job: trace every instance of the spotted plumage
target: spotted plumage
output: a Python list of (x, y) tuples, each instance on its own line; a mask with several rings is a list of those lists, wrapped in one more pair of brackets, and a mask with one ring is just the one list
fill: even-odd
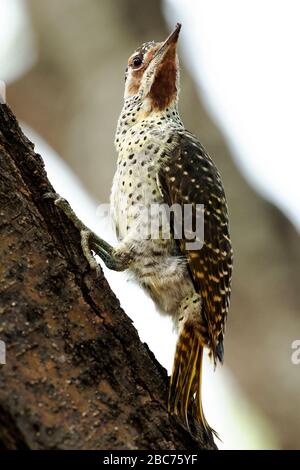
[[(114, 248), (91, 231), (78, 219), (65, 200), (58, 198), (55, 203), (62, 208), (80, 231), (83, 251), (93, 269), (97, 268), (97, 264), (91, 253), (91, 249), (100, 256), (109, 268), (118, 271), (129, 269), (155, 302), (160, 312), (171, 316), (178, 333), (178, 337), (170, 386), (168, 408), (170, 413), (178, 416), (187, 429), (191, 430), (196, 421), (200, 423), (207, 436), (211, 438), (211, 431), (203, 412), (201, 396), (201, 383), (203, 351), (206, 346), (216, 365), (217, 360), (223, 361), (223, 342), (225, 323), (229, 308), (232, 262), (232, 252), (228, 228), (228, 218), (226, 200), (220, 175), (215, 165), (197, 138), (185, 129), (178, 112), (179, 70), (176, 47), (180, 29), (179, 24), (164, 43), (147, 42), (136, 50), (129, 58), (125, 78), (124, 105), (119, 118), (115, 138), (115, 144), (118, 155), (117, 168), (113, 182), (111, 196), (111, 208), (119, 244)], [(166, 214), (171, 207), (179, 208), (182, 215), (181, 225), (185, 228), (188, 215), (185, 210), (189, 205), (192, 225), (178, 236), (178, 226), (169, 213), (167, 228), (171, 231), (170, 236), (166, 236), (164, 223), (160, 213), (152, 210), (162, 205)], [(204, 232), (193, 231), (193, 227), (201, 216), (204, 221)], [(197, 244), (191, 246), (191, 234)]]
[[(194, 416), (201, 424), (208, 435), (211, 430), (204, 416), (201, 399), (201, 377), (203, 348), (207, 347), (216, 364), (217, 360), (223, 362), (224, 350), (223, 346), (224, 328), (229, 306), (232, 264), (232, 252), (228, 228), (227, 204), (220, 175), (215, 165), (197, 138), (186, 130), (178, 113), (179, 73), (176, 45), (180, 27), (178, 27), (164, 43), (147, 42), (136, 50), (129, 59), (126, 74), (124, 106), (118, 122), (115, 143), (118, 154), (117, 170), (113, 182), (111, 200), (112, 213), (120, 243), (114, 250), (115, 257), (126, 259), (126, 265), (151, 296), (162, 313), (171, 315), (179, 335), (170, 387), (169, 411), (178, 415), (189, 429)], [(187, 235), (175, 240), (175, 229), (171, 226), (171, 239), (143, 237), (146, 224), (143, 209), (155, 204), (176, 204), (183, 208), (186, 203), (192, 205), (194, 222), (197, 216), (198, 205), (203, 205), (204, 225), (203, 247), (199, 249), (187, 249)]]
[(216, 362), (217, 357), (223, 363), (223, 339), (224, 327), (229, 307), (230, 291), (232, 268), (232, 250), (229, 236), (227, 206), (221, 178), (215, 165), (201, 144), (193, 135), (186, 131), (178, 131), (177, 136), (177, 145), (173, 151), (167, 171), (164, 165), (160, 171), (160, 179), (163, 185), (165, 198), (169, 204), (189, 202), (195, 204), (200, 203), (204, 204), (204, 244), (201, 250), (185, 250), (185, 238), (179, 241), (181, 251), (186, 254), (189, 269), (196, 291), (200, 293), (202, 301), (202, 314), (207, 324), (207, 335), (206, 342)]

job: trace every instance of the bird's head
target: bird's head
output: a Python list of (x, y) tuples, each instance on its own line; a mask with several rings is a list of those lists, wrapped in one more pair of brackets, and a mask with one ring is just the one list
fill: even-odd
[(176, 49), (181, 26), (178, 22), (176, 27), (164, 42), (158, 43), (153, 41), (145, 43), (134, 52), (129, 58), (125, 78), (125, 101), (135, 99), (146, 104), (149, 111), (162, 111), (176, 103), (179, 89), (179, 67)]

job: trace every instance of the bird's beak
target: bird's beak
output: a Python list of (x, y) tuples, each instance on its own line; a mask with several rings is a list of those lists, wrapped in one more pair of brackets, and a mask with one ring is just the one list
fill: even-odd
[(177, 23), (174, 30), (172, 32), (162, 44), (156, 52), (153, 57), (151, 62), (155, 62), (155, 65), (158, 65), (163, 59), (167, 53), (167, 52), (173, 48), (176, 49), (176, 47), (178, 40), (179, 35), (181, 28), (181, 24)]
[(161, 109), (167, 106), (167, 103), (173, 100), (177, 93), (176, 82), (178, 72), (177, 67), (176, 48), (181, 27), (181, 24), (177, 23), (175, 28), (171, 34), (167, 38), (157, 49), (149, 63), (143, 77), (143, 83), (141, 88), (143, 97), (148, 96), (151, 98), (153, 106)]

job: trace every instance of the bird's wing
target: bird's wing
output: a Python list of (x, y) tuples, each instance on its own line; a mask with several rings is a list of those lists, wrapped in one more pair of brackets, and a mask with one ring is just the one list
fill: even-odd
[(178, 142), (176, 146), (170, 153), (169, 157), (159, 170), (158, 179), (166, 201), (169, 205), (176, 204), (193, 204), (192, 218), (195, 231), (196, 214), (201, 213), (201, 205), (197, 213), (197, 205), (204, 204), (204, 232), (199, 237), (203, 243), (202, 249), (186, 249), (189, 236), (185, 231), (182, 239), (178, 241), (181, 253), (186, 257), (193, 282), (196, 290), (202, 297), (202, 311), (207, 322), (210, 346), (214, 359), (218, 358), (222, 363), (223, 357), (223, 334), (225, 322), (229, 307), (232, 266), (232, 249), (229, 235), (227, 205), (223, 187), (220, 176), (216, 167), (198, 140), (189, 133), (183, 132), (178, 134)]

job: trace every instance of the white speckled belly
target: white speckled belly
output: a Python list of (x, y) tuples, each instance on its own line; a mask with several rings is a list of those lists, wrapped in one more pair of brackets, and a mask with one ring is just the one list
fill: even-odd
[[(146, 239), (145, 234), (142, 229), (145, 219), (142, 208), (149, 208), (151, 204), (160, 204), (164, 203), (163, 197), (160, 191), (157, 177), (162, 150), (161, 141), (157, 138), (145, 138), (144, 129), (136, 130), (135, 135), (129, 134), (123, 142), (123, 151), (119, 153), (118, 166), (114, 177), (111, 196), (111, 202), (112, 216), (115, 223), (118, 238), (122, 244), (130, 244), (134, 254), (134, 261), (130, 269), (139, 281), (148, 291), (162, 312), (171, 314), (177, 317), (180, 304), (184, 298), (194, 293), (194, 288), (187, 269), (185, 260), (178, 256), (176, 242), (172, 239)], [(135, 137), (138, 132), (139, 138)]]

